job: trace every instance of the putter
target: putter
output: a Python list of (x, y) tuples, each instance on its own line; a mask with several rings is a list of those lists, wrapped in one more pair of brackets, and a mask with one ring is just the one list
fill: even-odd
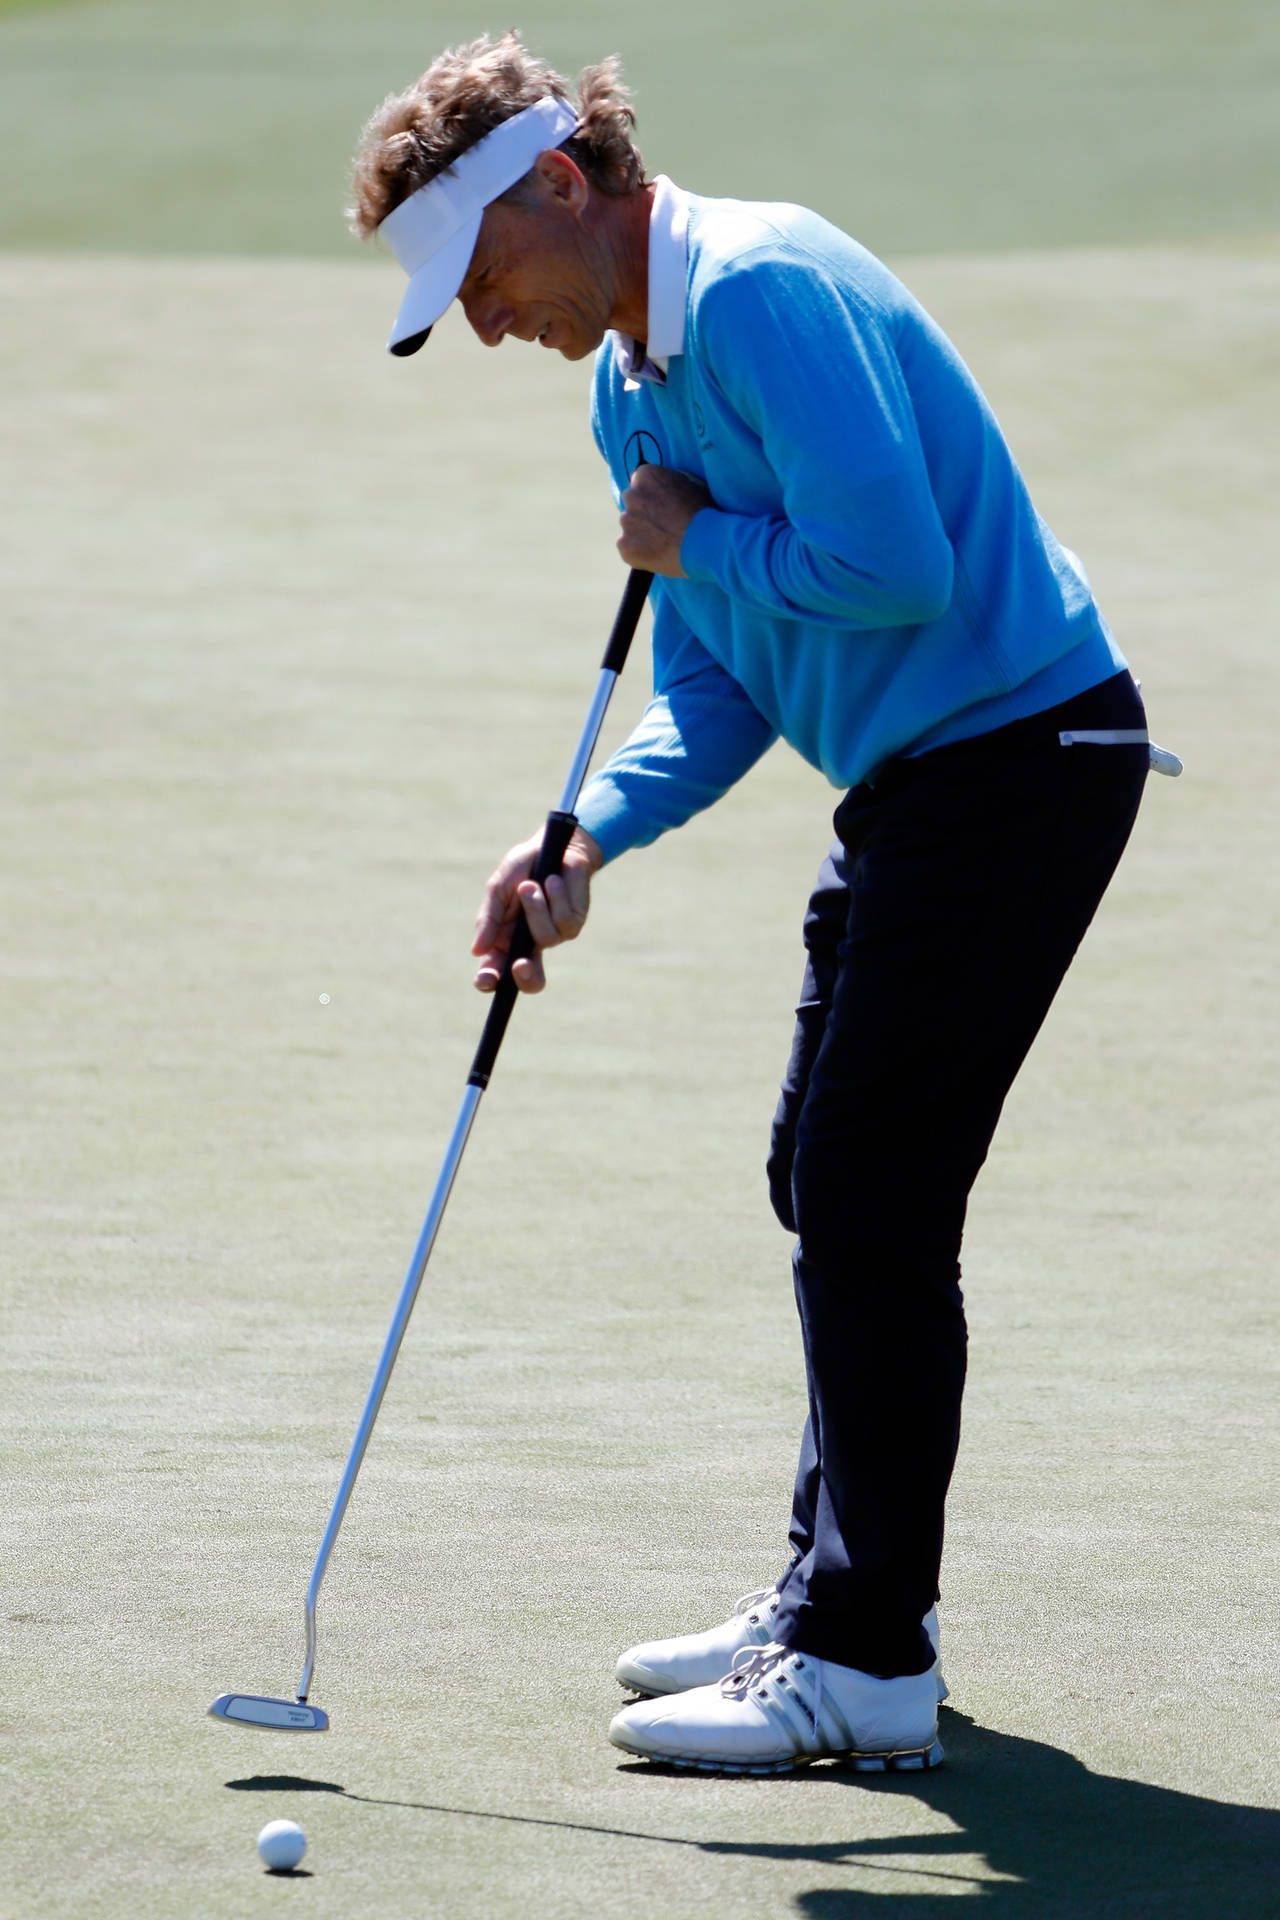
[[(488, 1085), (518, 993), (513, 974), (515, 960), (531, 955), (535, 943), (523, 913), (513, 934), (504, 968), (493, 998), (427, 1212), (402, 1288), (314, 1565), (305, 1602), (306, 1652), (296, 1700), (234, 1692), (220, 1694), (207, 1709), (210, 1716), (235, 1724), (282, 1731), (326, 1731), (329, 1715), (309, 1702), (316, 1652), (316, 1609), (318, 1594), (422, 1281), (483, 1092)], [(562, 870), (563, 856), (577, 821), (574, 811), (617, 679), (623, 668), (652, 580), (651, 572), (631, 570), (606, 649), (595, 692), (558, 807), (549, 814), (533, 877), (541, 882)]]

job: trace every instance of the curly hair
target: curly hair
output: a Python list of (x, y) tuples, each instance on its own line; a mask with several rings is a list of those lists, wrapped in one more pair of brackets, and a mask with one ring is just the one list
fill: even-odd
[[(367, 239), (406, 197), (450, 167), (459, 155), (508, 118), (546, 96), (572, 100), (567, 81), (546, 63), (528, 52), (514, 29), (495, 41), (487, 35), (441, 53), (414, 85), (385, 99), (365, 125), (351, 170), (351, 203), (346, 212), (352, 232)], [(579, 129), (561, 145), (594, 187), (611, 196), (626, 196), (645, 184), (643, 161), (631, 135), (636, 118), (617, 58), (612, 56), (582, 70), (576, 86)]]

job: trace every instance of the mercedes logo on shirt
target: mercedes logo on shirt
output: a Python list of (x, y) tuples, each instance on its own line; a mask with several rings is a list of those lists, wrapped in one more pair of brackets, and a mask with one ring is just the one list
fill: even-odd
[(640, 465), (666, 465), (662, 446), (653, 434), (645, 430), (637, 430), (628, 437), (624, 451), (624, 460), (627, 473), (631, 476)]

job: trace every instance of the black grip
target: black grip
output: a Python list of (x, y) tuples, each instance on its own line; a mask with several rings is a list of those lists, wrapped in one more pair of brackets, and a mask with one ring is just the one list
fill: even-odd
[[(487, 1086), (519, 992), (512, 974), (515, 962), (532, 954), (536, 944), (522, 908), (519, 921), (513, 933), (506, 958), (468, 1078), (468, 1084), (483, 1089)], [(575, 814), (553, 810), (547, 817), (540, 851), (531, 876), (542, 885), (551, 876), (562, 872), (564, 855), (577, 823)]]
[(618, 675), (622, 672), (653, 578), (652, 572), (633, 568), (627, 583), (602, 662), (602, 670), (609, 670)]

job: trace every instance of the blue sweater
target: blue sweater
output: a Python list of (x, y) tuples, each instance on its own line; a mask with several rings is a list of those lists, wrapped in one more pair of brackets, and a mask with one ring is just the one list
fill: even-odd
[(1039, 518), (989, 405), (948, 339), (885, 266), (843, 233), (803, 208), (690, 197), (685, 351), (670, 358), (666, 384), (626, 382), (607, 337), (595, 361), (592, 426), (618, 498), (642, 448), (643, 458), (698, 476), (717, 504), (694, 517), (680, 549), (686, 579), (657, 579), (653, 594), (654, 697), (631, 736), (583, 790), (578, 816), (609, 858), (652, 840), (716, 800), (781, 736), (840, 789), (870, 778), (888, 758), (976, 735), (1061, 702), (1124, 667), (1080, 565)]

